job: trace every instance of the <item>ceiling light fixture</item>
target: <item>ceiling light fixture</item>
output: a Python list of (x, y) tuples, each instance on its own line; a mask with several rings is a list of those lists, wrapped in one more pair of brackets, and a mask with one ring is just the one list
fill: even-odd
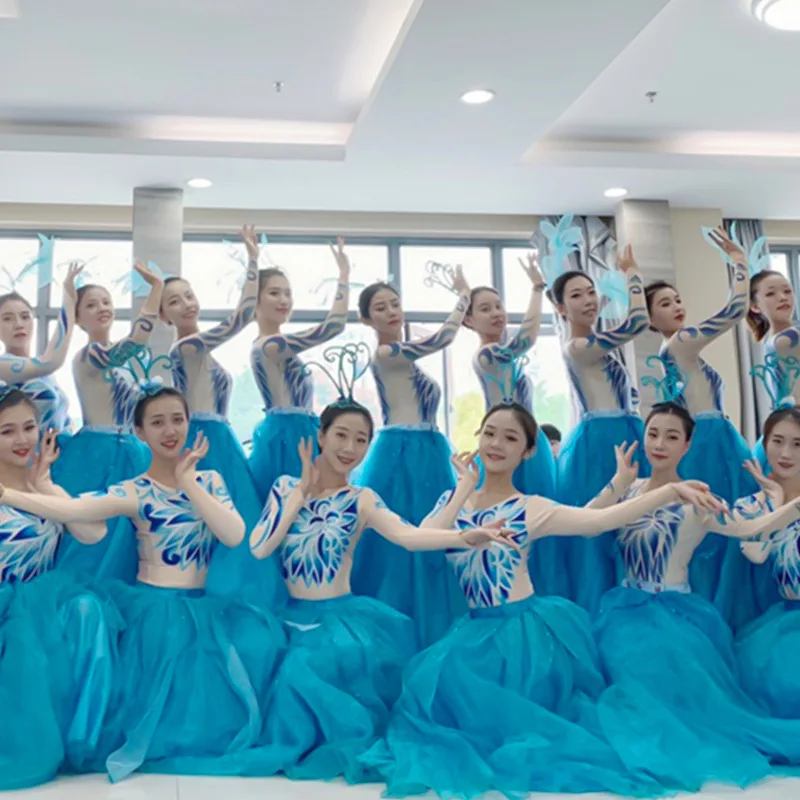
[(625, 196), (628, 194), (628, 190), (624, 188), (620, 187), (613, 187), (605, 190), (604, 195), (607, 198), (620, 198)]
[(475, 89), (466, 92), (461, 95), (461, 101), (467, 104), (474, 105), (487, 103), (495, 98), (495, 92), (487, 89)]
[(214, 184), (210, 180), (203, 178), (194, 178), (187, 181), (187, 186), (194, 189), (203, 189), (211, 187)]
[(756, 19), (773, 28), (790, 31), (800, 31), (800, 0), (751, 0), (751, 10)]

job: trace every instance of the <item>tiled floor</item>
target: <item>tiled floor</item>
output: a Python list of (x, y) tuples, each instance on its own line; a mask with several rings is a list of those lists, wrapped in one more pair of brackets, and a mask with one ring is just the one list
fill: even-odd
[[(340, 782), (325, 783), (295, 782), (283, 779), (226, 779), (141, 775), (115, 785), (110, 784), (103, 776), (94, 776), (65, 779), (31, 790), (2, 794), (2, 798), (22, 798), (26, 800), (313, 800), (379, 800), (381, 786), (360, 786), (352, 787)], [(723, 787), (710, 787), (700, 795), (682, 795), (687, 800), (692, 797), (704, 800), (800, 800), (800, 778), (787, 779), (772, 779), (744, 791)], [(550, 800), (621, 800), (610, 795), (532, 795), (530, 799), (543, 798)]]

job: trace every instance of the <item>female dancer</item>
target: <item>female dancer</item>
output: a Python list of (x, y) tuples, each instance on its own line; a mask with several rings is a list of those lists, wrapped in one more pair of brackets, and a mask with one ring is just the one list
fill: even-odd
[[(753, 372), (764, 379), (764, 384), (772, 400), (773, 410), (777, 410), (785, 402), (794, 399), (797, 392), (797, 382), (800, 377), (800, 325), (794, 322), (795, 298), (791, 284), (781, 273), (771, 270), (763, 270), (750, 279), (750, 304), (746, 318), (755, 342), (764, 342), (764, 365), (756, 367)], [(756, 445), (756, 456), (763, 469), (769, 469), (762, 442)]]
[[(201, 432), (209, 443), (209, 454), (199, 468), (218, 472), (229, 487), (234, 505), (245, 521), (246, 529), (250, 531), (260, 516), (262, 505), (243, 450), (226, 418), (233, 382), (231, 376), (212, 355), (213, 350), (240, 333), (253, 319), (258, 289), (258, 270), (259, 246), (253, 227), (245, 226), (241, 233), (248, 255), (246, 278), (238, 305), (227, 319), (207, 331), (200, 331), (198, 326), (199, 304), (190, 284), (179, 277), (166, 278), (161, 301), (161, 317), (176, 329), (178, 339), (171, 349), (170, 356), (174, 384), (187, 400), (191, 416), (189, 441)], [(219, 546), (212, 559), (206, 586), (211, 593), (241, 595), (247, 591), (257, 593), (259, 602), (271, 607), (285, 594), (276, 564), (263, 565), (257, 574), (248, 546), (243, 542), (236, 552)]]
[[(627, 570), (623, 587), (610, 590), (604, 597), (594, 630), (603, 666), (611, 682), (637, 698), (649, 713), (635, 721), (628, 720), (626, 703), (611, 695), (601, 705), (601, 718), (625, 725), (639, 739), (638, 764), (667, 784), (695, 792), (711, 779), (744, 786), (768, 773), (770, 760), (800, 764), (800, 720), (792, 724), (773, 718), (745, 694), (738, 682), (732, 635), (719, 613), (704, 598), (692, 593), (688, 580), (689, 562), (708, 531), (743, 539), (784, 527), (800, 517), (800, 503), (790, 502), (760, 516), (733, 511), (714, 516), (697, 512), (678, 501), (648, 513), (623, 527), (616, 537)], [(686, 410), (672, 402), (655, 406), (646, 422), (645, 451), (652, 468), (652, 478), (636, 480), (628, 452), (627, 467), (594, 503), (597, 508), (632, 498), (644, 498), (677, 480), (679, 461), (689, 449), (694, 423)]]
[(350, 263), (344, 249), (344, 241), (340, 236), (336, 248), (330, 246), (339, 270), (339, 281), (333, 305), (326, 319), (319, 325), (296, 334), (281, 334), (281, 326), (288, 320), (293, 304), (291, 287), (285, 274), (278, 268), (260, 269), (258, 276), (258, 301), (255, 312), (260, 334), (253, 344), (251, 359), (256, 382), (265, 404), (266, 417), (255, 429), (249, 463), (263, 503), (277, 478), (284, 474), (299, 476), (301, 468), (297, 455), (297, 443), (309, 438), (315, 441), (319, 421), (312, 407), (314, 382), (298, 354), (330, 340), (344, 331), (348, 311)]
[[(46, 782), (65, 764), (72, 771), (80, 770), (98, 743), (112, 689), (113, 663), (119, 620), (113, 605), (61, 571), (53, 570), (56, 549), (63, 534), (62, 526), (4, 504), (0, 506), (0, 701), (4, 722), (0, 729), (0, 790), (18, 789)], [(38, 411), (33, 401), (21, 391), (7, 386), (0, 388), (0, 482), (11, 489), (57, 497), (67, 496), (50, 479), (50, 467), (57, 457), (55, 432), (49, 431), (41, 438), (40, 455), (35, 455), (40, 442)], [(67, 532), (89, 543), (102, 535), (103, 526), (74, 524)]]
[[(110, 342), (110, 332), (114, 319), (114, 308), (110, 293), (100, 285), (86, 284), (78, 288), (75, 313), (78, 325), (87, 333), (89, 341), (77, 354), (73, 363), (73, 373), (83, 416), (83, 426), (77, 434), (62, 444), (62, 456), (54, 466), (54, 480), (72, 496), (89, 491), (105, 491), (109, 486), (136, 476), (147, 468), (150, 454), (132, 432), (132, 412), (141, 390), (123, 365), (147, 344), (159, 312), (163, 280), (140, 262), (133, 268), (150, 287), (150, 292), (132, 326), (129, 336), (117, 342)], [(117, 577), (130, 582), (136, 576), (136, 550), (130, 522), (121, 518), (110, 525), (110, 534), (102, 542), (89, 547), (73, 539), (62, 540), (57, 558), (58, 567), (100, 578)]]
[[(443, 349), (452, 343), (464, 318), (469, 299), (469, 289), (460, 266), (453, 271), (433, 264), (431, 278), (458, 294), (456, 306), (441, 328), (430, 336), (403, 342), (403, 312), (397, 291), (388, 284), (375, 283), (365, 288), (358, 297), (361, 322), (377, 331), (378, 341), (371, 367), (380, 398), (385, 427), (380, 430), (357, 482), (375, 491), (392, 511), (413, 524), (419, 524), (442, 491), (454, 485), (450, 445), (437, 427), (436, 419), (441, 399), (441, 387), (415, 363), (420, 359)], [(353, 566), (353, 588), (356, 593), (376, 598), (413, 619), (419, 641), (424, 647), (441, 637), (455, 618), (466, 610), (456, 583), (450, 575), (442, 552), (411, 552), (369, 529), (362, 538)]]
[[(630, 246), (626, 246), (619, 260), (619, 267), (627, 279), (629, 304), (627, 317), (615, 328), (600, 332), (595, 330), (600, 305), (594, 282), (585, 272), (567, 271), (555, 279), (550, 290), (550, 297), (567, 328), (567, 338), (563, 350), (572, 388), (573, 399), (579, 414), (579, 421), (562, 446), (558, 461), (558, 491), (562, 502), (582, 506), (599, 492), (614, 473), (613, 448), (625, 442), (642, 441), (643, 422), (636, 412), (635, 391), (628, 372), (615, 351), (647, 329), (648, 318), (642, 279)], [(589, 611), (596, 610), (602, 593), (616, 584), (616, 568), (605, 536), (591, 541), (571, 540), (566, 548), (571, 597)]]
[[(529, 254), (527, 260), (518, 259), (532, 284), (529, 307), (515, 336), (506, 342), (507, 330), (507, 315), (502, 300), (497, 291), (490, 287), (477, 287), (471, 294), (465, 325), (475, 331), (480, 339), (480, 345), (473, 360), (473, 366), (482, 387), (487, 411), (501, 401), (505, 393), (499, 375), (507, 375), (509, 366), (526, 355), (534, 346), (538, 337), (542, 312), (542, 298), (546, 286), (534, 254)], [(539, 430), (535, 449), (530, 457), (523, 460), (515, 477), (515, 486), (524, 494), (536, 494), (543, 497), (556, 498), (555, 458), (544, 431)], [(559, 552), (559, 543), (553, 540), (542, 540), (534, 543), (530, 549), (530, 566), (532, 578), (540, 593), (569, 595), (568, 577)], [(515, 384), (514, 400), (533, 413), (533, 389), (529, 376), (521, 374)]]
[(399, 695), (401, 672), (415, 650), (413, 626), (408, 618), (376, 599), (350, 594), (350, 570), (362, 530), (369, 527), (398, 546), (419, 551), (477, 546), (491, 541), (508, 541), (498, 525), (462, 533), (454, 530), (421, 530), (401, 521), (371, 489), (351, 486), (348, 476), (364, 457), (373, 434), (373, 421), (367, 409), (347, 398), (327, 407), (320, 416), (319, 457), (312, 462), (312, 445), (306, 441), (299, 450), (304, 469), (300, 479), (282, 475), (272, 488), (262, 519), (249, 541), (257, 559), (277, 551), (290, 597), (286, 618), (291, 631), (289, 651), (278, 672), (266, 721), (267, 760), (259, 765), (261, 775), (283, 770), (291, 777), (326, 779), (341, 775), (351, 782), (376, 779), (377, 775), (365, 769), (357, 760), (383, 733), (392, 704)]
[(20, 389), (33, 401), (38, 410), (40, 431), (44, 433), (52, 428), (58, 431), (66, 431), (69, 427), (68, 398), (52, 376), (64, 364), (74, 328), (76, 297), (75, 281), (83, 268), (77, 264), (71, 262), (64, 282), (62, 308), (45, 352), (39, 357), (30, 357), (33, 328), (33, 310), (28, 301), (15, 292), (0, 296), (0, 339), (5, 348), (5, 354), (0, 357), (0, 381)]
[(631, 774), (598, 726), (595, 703), (605, 686), (596, 655), (587, 613), (563, 597), (536, 597), (527, 567), (527, 550), (532, 539), (550, 535), (593, 535), (621, 525), (676, 499), (715, 509), (720, 504), (698, 484), (672, 483), (648, 495), (604, 511), (560, 506), (542, 497), (521, 495), (512, 481), (516, 469), (537, 442), (537, 424), (526, 408), (516, 404), (496, 406), (486, 414), (480, 428), (479, 451), (486, 479), (476, 492), (477, 472), (463, 466), (456, 490), (444, 494), (424, 526), (455, 527), (464, 532), (499, 521), (513, 532), (509, 544), (493, 543), (479, 551), (450, 551), (448, 557), (470, 606), (470, 614), (454, 625), (444, 638), (414, 658), (403, 674), (403, 692), (397, 703), (385, 738), (362, 761), (379, 768), (393, 797), (432, 789), (442, 795), (469, 798), (494, 789), (506, 793), (615, 791), (626, 795), (659, 793), (657, 786), (645, 776)]
[[(736, 428), (724, 414), (722, 377), (699, 355), (706, 346), (733, 327), (745, 316), (750, 283), (747, 258), (739, 246), (729, 238), (724, 229), (718, 228), (710, 234), (711, 241), (725, 253), (733, 264), (731, 292), (727, 302), (720, 311), (697, 325), (684, 326), (685, 312), (679, 292), (667, 282), (657, 281), (646, 287), (645, 294), (652, 327), (664, 336), (659, 358), (664, 367), (670, 398), (689, 411), (696, 423), (689, 451), (680, 463), (679, 472), (683, 477), (705, 481), (714, 493), (729, 503), (754, 492), (757, 487), (752, 477), (742, 465), (752, 457), (750, 449)], [(738, 544), (712, 534), (703, 545), (704, 554), (691, 561), (690, 580), (693, 591), (714, 602), (728, 621), (736, 627), (753, 617), (752, 577), (745, 574), (747, 567), (740, 554)]]
[[(775, 716), (800, 720), (800, 682), (796, 671), (790, 665), (795, 665), (800, 635), (800, 618), (794, 612), (800, 608), (800, 574), (798, 563), (800, 556), (800, 524), (796, 521), (778, 531), (764, 529), (759, 542), (742, 542), (742, 551), (755, 565), (770, 561), (770, 571), (782, 599), (740, 632), (736, 645), (742, 683), (747, 692)], [(800, 498), (800, 412), (795, 406), (774, 411), (765, 422), (764, 431), (765, 448), (770, 468), (770, 479), (765, 479), (760, 471), (755, 472), (763, 490), (738, 502), (735, 508), (741, 515), (761, 518), (785, 502), (797, 502)]]
[(114, 782), (141, 768), (170, 772), (170, 758), (187, 762), (189, 771), (215, 775), (215, 758), (255, 744), (262, 724), (259, 700), (266, 692), (286, 643), (279, 621), (249, 605), (204, 594), (206, 572), (216, 540), (235, 547), (245, 534), (244, 522), (234, 508), (221, 477), (213, 471), (196, 472), (196, 464), (207, 455), (208, 443), (199, 433), (192, 450), (184, 451), (189, 424), (187, 402), (174, 388), (149, 388), (134, 408), (134, 426), (153, 456), (147, 473), (78, 499), (45, 497), (5, 486), (1, 502), (61, 522), (106, 520), (121, 515), (134, 522), (139, 542), (138, 584), (130, 586), (115, 580), (107, 585), (126, 623), (120, 641), (120, 661), (113, 704), (98, 752)]

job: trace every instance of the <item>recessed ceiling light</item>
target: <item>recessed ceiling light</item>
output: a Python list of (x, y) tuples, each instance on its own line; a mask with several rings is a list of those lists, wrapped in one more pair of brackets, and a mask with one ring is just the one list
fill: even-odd
[(613, 187), (608, 189), (604, 191), (604, 196), (608, 198), (618, 198), (626, 196), (628, 194), (628, 190), (624, 188), (620, 187)]
[(752, 12), (757, 19), (765, 24), (778, 29), (792, 31), (800, 31), (800, 0), (752, 0), (751, 7)]
[(494, 91), (486, 89), (476, 89), (468, 91), (461, 95), (462, 102), (469, 104), (483, 104), (492, 100), (495, 96)]
[(187, 186), (191, 188), (197, 189), (201, 189), (208, 188), (212, 186), (212, 181), (204, 178), (195, 178), (187, 181)]

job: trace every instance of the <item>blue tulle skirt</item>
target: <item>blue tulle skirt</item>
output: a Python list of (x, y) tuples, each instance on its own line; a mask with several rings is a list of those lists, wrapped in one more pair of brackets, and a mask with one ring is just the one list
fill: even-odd
[(800, 601), (787, 600), (778, 602), (764, 614), (741, 631), (736, 642), (736, 652), (740, 669), (741, 681), (746, 692), (776, 717), (800, 720), (800, 674), (796, 667), (800, 660), (800, 613)]
[(623, 794), (650, 796), (661, 792), (648, 778), (632, 776), (602, 734), (593, 705), (605, 687), (587, 615), (583, 610), (563, 598), (533, 598), (494, 608), (476, 609), (459, 621), (442, 640), (413, 658), (403, 677), (403, 692), (395, 706), (386, 736), (362, 760), (367, 766), (378, 769), (387, 783), (389, 797), (423, 793), (430, 789), (445, 797), (470, 798), (492, 790), (508, 793), (610, 791)]
[(257, 744), (263, 722), (263, 702), (287, 644), (279, 619), (251, 605), (205, 594), (202, 590), (163, 589), (142, 584), (132, 586), (112, 581), (107, 586), (124, 618), (112, 711), (98, 752), (112, 781), (119, 781), (135, 771), (176, 772), (216, 775), (216, 759)]
[[(388, 541), (372, 530), (366, 530), (356, 548), (351, 582), (354, 594), (374, 597), (413, 619), (419, 643), (425, 646), (439, 639), (454, 620), (466, 611), (466, 602), (453, 573), (448, 567), (444, 552), (410, 552)], [(405, 426), (392, 426), (379, 430), (356, 481), (374, 490), (390, 509), (412, 524), (418, 525), (432, 510), (443, 492), (454, 487), (450, 445), (442, 434), (436, 430)]]
[(0, 726), (0, 790), (22, 789), (53, 779), (58, 771), (85, 771), (99, 742), (112, 693), (116, 656), (116, 641), (122, 622), (114, 606), (101, 594), (91, 590), (65, 573), (51, 571), (25, 584), (0, 585), (0, 706), (3, 722)]
[(595, 634), (604, 668), (610, 683), (638, 698), (635, 714), (611, 692), (601, 703), (601, 717), (608, 728), (623, 731), (626, 726), (638, 747), (632, 751), (639, 765), (673, 787), (694, 791), (710, 780), (744, 786), (763, 777), (771, 771), (769, 761), (796, 764), (800, 758), (800, 722), (776, 719), (745, 694), (739, 682), (731, 632), (717, 610), (699, 595), (674, 591), (646, 592), (631, 588), (617, 588), (605, 595), (595, 626)]
[[(560, 502), (582, 507), (603, 490), (616, 472), (615, 446), (640, 442), (635, 459), (639, 466), (639, 477), (649, 475), (649, 467), (643, 452), (644, 423), (640, 417), (631, 413), (611, 411), (605, 412), (596, 411), (587, 413), (564, 442), (557, 461), (557, 487)], [(560, 537), (558, 544), (565, 554), (566, 572), (569, 579), (569, 597), (592, 613), (597, 610), (603, 593), (619, 584), (623, 573), (612, 533), (589, 539), (574, 537)]]
[(285, 602), (286, 590), (275, 558), (260, 560), (254, 558), (250, 550), (249, 533), (259, 520), (262, 510), (262, 502), (258, 493), (243, 450), (228, 421), (217, 414), (195, 413), (191, 419), (187, 442), (191, 444), (201, 431), (209, 442), (209, 453), (198, 465), (198, 469), (214, 470), (221, 475), (237, 510), (244, 520), (246, 528), (245, 538), (237, 548), (230, 548), (217, 542), (207, 575), (206, 590), (211, 594), (236, 597), (271, 609)]
[[(52, 467), (53, 480), (73, 496), (86, 492), (105, 491), (112, 485), (137, 477), (149, 468), (151, 456), (148, 447), (132, 433), (123, 433), (116, 429), (97, 426), (85, 426), (78, 433), (64, 441), (59, 458)], [(91, 576), (96, 579), (118, 579), (131, 583), (135, 581), (138, 567), (137, 547), (134, 529), (130, 519), (119, 517), (107, 521), (108, 533), (100, 543), (86, 546), (68, 535), (62, 538), (57, 556), (57, 567), (73, 574)]]
[(268, 494), (277, 478), (283, 475), (301, 477), (302, 467), (298, 453), (298, 445), (302, 439), (311, 439), (314, 449), (314, 455), (318, 455), (318, 442), (319, 418), (312, 412), (305, 409), (293, 407), (276, 407), (268, 411), (264, 419), (255, 427), (249, 464), (262, 504), (266, 501)]
[[(713, 602), (725, 619), (736, 629), (750, 620), (777, 599), (772, 581), (766, 571), (759, 570), (742, 556), (738, 540), (711, 533), (705, 539), (690, 563), (689, 581), (694, 592)], [(745, 461), (753, 458), (753, 453), (732, 423), (719, 412), (696, 414), (696, 424), (689, 451), (680, 463), (679, 472), (682, 478), (700, 480), (708, 484), (712, 492), (730, 504), (759, 490), (755, 480), (742, 466)]]

